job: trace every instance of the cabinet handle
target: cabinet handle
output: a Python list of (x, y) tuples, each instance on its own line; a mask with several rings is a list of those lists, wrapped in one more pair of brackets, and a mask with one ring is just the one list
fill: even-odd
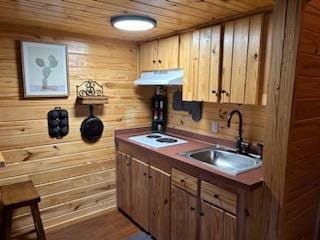
[(226, 95), (228, 97), (230, 95), (227, 91), (223, 90), (222, 89), (221, 93)]
[(201, 212), (200, 215), (200, 216), (204, 216), (205, 214)]
[(214, 194), (213, 197), (215, 198), (219, 198), (219, 195), (218, 194)]
[(195, 207), (190, 207), (190, 210), (194, 211), (195, 209)]

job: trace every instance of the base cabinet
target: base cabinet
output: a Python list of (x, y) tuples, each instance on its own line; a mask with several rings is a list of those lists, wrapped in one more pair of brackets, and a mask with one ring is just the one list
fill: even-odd
[(125, 212), (130, 216), (131, 216), (131, 165), (131, 157), (123, 153), (119, 152), (117, 154), (117, 197), (118, 207)]
[(197, 240), (197, 234), (198, 210), (197, 206), (198, 206), (198, 198), (189, 193), (173, 185), (171, 187), (171, 240), (182, 240), (180, 239), (189, 240)]
[(131, 215), (132, 219), (136, 222), (143, 228), (147, 231), (149, 230), (149, 197), (148, 199), (149, 193), (149, 177), (148, 179), (149, 173), (149, 165), (134, 158), (132, 158), (132, 211)]
[(158, 240), (166, 240), (170, 239), (170, 189), (171, 179), (170, 175), (154, 167), (150, 166), (149, 173), (149, 231), (153, 237), (154, 237)]
[(211, 205), (201, 200), (200, 227), (200, 239), (203, 240), (236, 240), (236, 217), (227, 213), (222, 210)]

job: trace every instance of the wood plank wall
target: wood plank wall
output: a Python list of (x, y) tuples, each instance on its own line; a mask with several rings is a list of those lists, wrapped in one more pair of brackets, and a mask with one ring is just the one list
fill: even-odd
[[(239, 109), (243, 113), (244, 125), (243, 130), (244, 138), (251, 143), (264, 143), (264, 132), (266, 117), (265, 106), (259, 105), (245, 105), (229, 104), (207, 103), (203, 103), (203, 108), (202, 119), (199, 121), (193, 121), (191, 116), (188, 112), (182, 111), (176, 111), (172, 109), (173, 93), (181, 88), (177, 87), (174, 88), (168, 88), (168, 95), (169, 104), (168, 115), (168, 126), (174, 128), (196, 132), (200, 134), (208, 135), (223, 139), (233, 140), (234, 141), (238, 135), (238, 120), (236, 116), (234, 117), (231, 128), (227, 128), (227, 122), (226, 118), (228, 113), (234, 109)], [(217, 134), (211, 132), (211, 121), (217, 121), (219, 126), (219, 130)]]
[(293, 109), (291, 119), (291, 127), (290, 131), (285, 184), (286, 184), (285, 191), (284, 208), (285, 210), (283, 239), (313, 239), (315, 232), (315, 228), (320, 201), (320, 156), (319, 152), (320, 142), (320, 42), (320, 1), (314, 0), (307, 2), (303, 9), (301, 24), (300, 37), (296, 70), (295, 85), (293, 100)]
[[(48, 34), (44, 31), (28, 33), (15, 33), (11, 24), (9, 33), (1, 30), (0, 38), (0, 149), (6, 161), (6, 168), (0, 168), (0, 186), (28, 179), (32, 179), (42, 198), (40, 206), (45, 227), (49, 228), (108, 210), (116, 206), (115, 181), (115, 170), (114, 129), (123, 127), (146, 126), (150, 121), (149, 100), (138, 93), (132, 84), (137, 75), (137, 47), (135, 43), (71, 36), (52, 32)], [(70, 97), (61, 99), (49, 99), (27, 100), (23, 98), (19, 44), (19, 40), (41, 41), (67, 44), (68, 48), (70, 83)], [(76, 85), (87, 79), (94, 79), (104, 85), (105, 93), (109, 98), (109, 103), (102, 107), (95, 109), (95, 113), (104, 121), (105, 128), (102, 138), (97, 144), (86, 144), (81, 139), (79, 130), (81, 122), (88, 114), (87, 106), (75, 106), (76, 94)], [(70, 118), (70, 133), (61, 140), (51, 139), (47, 133), (47, 112), (57, 106), (68, 110)], [(27, 209), (22, 209), (15, 213), (14, 229), (16, 233), (29, 229), (32, 222)], [(28, 32), (27, 27), (23, 31)]]

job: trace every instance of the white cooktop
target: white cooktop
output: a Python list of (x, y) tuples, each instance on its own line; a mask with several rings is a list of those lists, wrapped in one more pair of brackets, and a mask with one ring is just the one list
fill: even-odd
[(185, 140), (174, 137), (168, 135), (157, 133), (151, 133), (149, 134), (141, 135), (130, 137), (128, 138), (131, 140), (140, 143), (144, 145), (153, 147), (154, 148), (158, 148), (171, 146), (179, 144), (187, 143), (187, 141)]

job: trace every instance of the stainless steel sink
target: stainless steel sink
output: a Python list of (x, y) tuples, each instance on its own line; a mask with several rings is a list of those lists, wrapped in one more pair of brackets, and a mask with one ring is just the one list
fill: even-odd
[(191, 159), (200, 161), (209, 165), (221, 171), (234, 175), (248, 171), (262, 166), (262, 160), (256, 155), (251, 154), (246, 155), (238, 153), (233, 149), (224, 147), (216, 145), (214, 147), (206, 149), (197, 150), (183, 153), (179, 154)]

